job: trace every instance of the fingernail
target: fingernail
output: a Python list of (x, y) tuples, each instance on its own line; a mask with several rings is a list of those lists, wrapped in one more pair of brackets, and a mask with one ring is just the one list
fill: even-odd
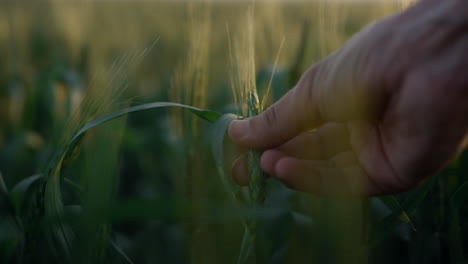
[(234, 120), (231, 124), (229, 128), (229, 134), (232, 139), (239, 139), (243, 138), (246, 133), (248, 132), (249, 128), (249, 121), (247, 120)]

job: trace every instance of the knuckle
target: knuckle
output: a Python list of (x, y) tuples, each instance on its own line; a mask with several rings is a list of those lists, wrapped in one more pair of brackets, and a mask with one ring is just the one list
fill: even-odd
[(274, 105), (273, 105), (266, 110), (268, 111), (265, 111), (264, 116), (265, 127), (270, 128), (275, 127), (277, 123), (278, 119), (277, 111), (277, 107)]
[(319, 120), (318, 121), (323, 120), (324, 115), (323, 110), (323, 91), (325, 91), (329, 85), (328, 84), (328, 77), (327, 68), (328, 60), (323, 60), (314, 66), (308, 69), (304, 74), (293, 91), (294, 92), (293, 97), (297, 98), (297, 102), (302, 105), (297, 106), (304, 111), (304, 115), (308, 117), (313, 117)]

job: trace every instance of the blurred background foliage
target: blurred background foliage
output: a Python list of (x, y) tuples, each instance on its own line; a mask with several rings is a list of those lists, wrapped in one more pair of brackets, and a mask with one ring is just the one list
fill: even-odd
[[(467, 236), (468, 152), (461, 155), (436, 176), (415, 190), (392, 197), (349, 200), (344, 201), (294, 192), (272, 181), (265, 209), (255, 212), (233, 206), (219, 180), (210, 148), (210, 126), (187, 112), (176, 110), (150, 110), (99, 126), (82, 139), (63, 161), (58, 171), (60, 179), (54, 186), (50, 183), (60, 155), (75, 132), (88, 121), (128, 106), (151, 101), (172, 101), (225, 112), (236, 112), (230, 78), (229, 38), (233, 34), (243, 34), (239, 25), (249, 2), (57, 1), (3, 1), (0, 6), (0, 263), (236, 263), (242, 236), (241, 218), (253, 214), (262, 217), (264, 252), (269, 263), (466, 263)], [(346, 2), (331, 0), (319, 2), (255, 2), (255, 58), (258, 87), (262, 95), (273, 75), (271, 96), (267, 100), (272, 103), (293, 86), (305, 69), (337, 48), (365, 24), (405, 7), (403, 1), (367, 2)], [(46, 213), (55, 206), (64, 209), (57, 215)]]

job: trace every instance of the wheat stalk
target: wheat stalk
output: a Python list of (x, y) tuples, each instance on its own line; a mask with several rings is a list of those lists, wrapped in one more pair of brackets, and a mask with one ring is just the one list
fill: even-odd
[[(234, 39), (234, 43), (229, 45), (231, 52), (231, 58), (234, 74), (231, 79), (236, 100), (240, 100), (242, 116), (247, 117), (251, 117), (259, 114), (263, 109), (258, 96), (256, 84), (254, 29), (253, 14), (253, 8), (249, 7), (245, 18), (240, 20), (246, 22), (240, 26), (239, 32)], [(250, 150), (247, 153), (247, 161), (249, 177), (248, 194), (249, 192), (248, 206), (255, 211), (263, 207), (266, 195), (265, 181), (266, 177), (259, 165), (261, 152)], [(245, 232), (238, 261), (238, 263), (252, 262), (256, 262), (257, 256), (257, 236), (259, 224), (259, 220), (257, 216), (252, 216), (245, 220)], [(228, 41), (231, 42), (231, 37)]]

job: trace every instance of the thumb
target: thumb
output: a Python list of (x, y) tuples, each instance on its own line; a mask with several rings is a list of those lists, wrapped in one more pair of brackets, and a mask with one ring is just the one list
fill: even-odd
[(313, 85), (315, 76), (319, 66), (315, 66), (306, 72), (296, 86), (287, 93), (278, 101), (261, 114), (241, 120), (236, 120), (231, 123), (228, 133), (230, 137), (237, 145), (248, 148), (257, 149), (263, 149), (277, 146), (287, 141), (296, 135), (306, 130), (317, 126), (322, 123), (315, 98), (315, 93)]

